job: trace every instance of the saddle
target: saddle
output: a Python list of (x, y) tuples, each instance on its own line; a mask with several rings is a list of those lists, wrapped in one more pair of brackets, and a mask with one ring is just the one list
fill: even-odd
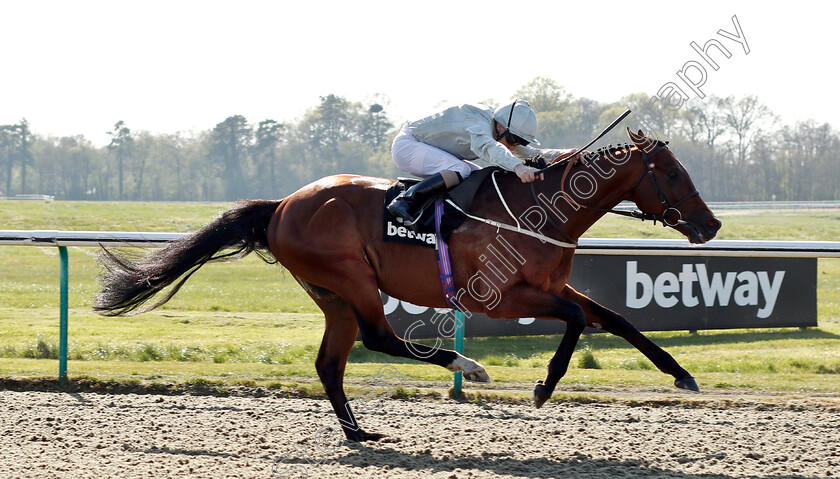
[[(417, 232), (400, 224), (385, 208), (394, 198), (407, 189), (421, 180), (411, 178), (398, 178), (392, 186), (387, 190), (383, 204), (384, 242), (397, 242), (420, 245), (434, 248), (436, 246), (434, 216), (434, 201), (430, 202), (424, 209), (417, 224)], [(470, 212), (475, 195), (480, 187), (493, 171), (501, 169), (496, 167), (488, 167), (474, 172), (464, 181), (456, 187), (441, 195), (438, 199), (450, 199), (465, 212)], [(444, 211), (441, 223), (441, 234), (444, 240), (448, 240), (449, 235), (465, 221), (466, 217), (448, 203), (444, 203)]]

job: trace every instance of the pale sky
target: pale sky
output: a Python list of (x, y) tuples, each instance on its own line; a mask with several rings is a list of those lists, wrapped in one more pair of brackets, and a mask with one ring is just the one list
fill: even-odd
[[(353, 101), (371, 101), (377, 94), (387, 97), (386, 109), (395, 123), (426, 115), (447, 102), (505, 101), (536, 76), (549, 77), (575, 95), (608, 103), (634, 91), (652, 94), (671, 81), (695, 97), (676, 74), (688, 61), (699, 61), (708, 74), (702, 92), (719, 96), (755, 94), (787, 124), (810, 119), (840, 127), (840, 104), (837, 100), (838, 2), (781, 2), (685, 2), (437, 1), (178, 1), (162, 1), (3, 1), (0, 40), (3, 48), (0, 82), (0, 124), (15, 123), (26, 117), (35, 133), (57, 136), (83, 134), (99, 146), (108, 142), (105, 132), (121, 119), (134, 131), (147, 130), (156, 133), (210, 129), (230, 115), (241, 114), (254, 124), (262, 120), (296, 121), (319, 103), (319, 97), (332, 93)], [(714, 37), (732, 54), (728, 59), (715, 50), (710, 53), (720, 69), (712, 70), (689, 45), (693, 41), (701, 46)], [(736, 33), (731, 16), (736, 15), (750, 51), (716, 33), (720, 30)]]

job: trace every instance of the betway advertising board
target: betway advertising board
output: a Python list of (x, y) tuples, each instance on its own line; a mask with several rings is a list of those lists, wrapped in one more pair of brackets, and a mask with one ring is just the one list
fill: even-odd
[[(646, 256), (622, 256), (577, 254), (569, 284), (574, 288), (622, 315), (642, 331), (689, 330), (817, 326), (816, 281), (817, 260), (812, 258), (756, 258), (734, 257)], [(386, 315), (398, 334), (411, 339), (452, 336), (452, 320), (447, 318), (446, 311), (412, 305), (383, 295)], [(521, 318), (517, 320), (491, 319), (481, 314), (472, 314), (466, 319), (465, 334), (472, 337), (553, 334), (565, 331), (565, 322)]]

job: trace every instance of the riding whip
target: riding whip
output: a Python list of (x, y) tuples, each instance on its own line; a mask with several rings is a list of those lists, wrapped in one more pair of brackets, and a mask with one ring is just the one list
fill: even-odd
[[(626, 117), (631, 113), (631, 109), (627, 109), (597, 136), (584, 146), (570, 153), (567, 157), (573, 156), (585, 150), (605, 135)], [(555, 162), (548, 166), (539, 170), (535, 174), (535, 176), (542, 174), (560, 163), (561, 160)]]

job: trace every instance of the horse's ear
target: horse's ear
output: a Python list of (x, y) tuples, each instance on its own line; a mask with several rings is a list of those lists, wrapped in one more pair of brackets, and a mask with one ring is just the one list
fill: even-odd
[(634, 134), (627, 126), (627, 132), (630, 139), (635, 143), (640, 143), (644, 142), (646, 138), (643, 133), (642, 130), (639, 130), (638, 134)]
[(629, 137), (632, 141), (638, 148), (647, 150), (649, 145), (653, 143), (650, 139), (646, 137), (641, 129), (637, 133), (633, 133), (628, 126), (627, 131)]

